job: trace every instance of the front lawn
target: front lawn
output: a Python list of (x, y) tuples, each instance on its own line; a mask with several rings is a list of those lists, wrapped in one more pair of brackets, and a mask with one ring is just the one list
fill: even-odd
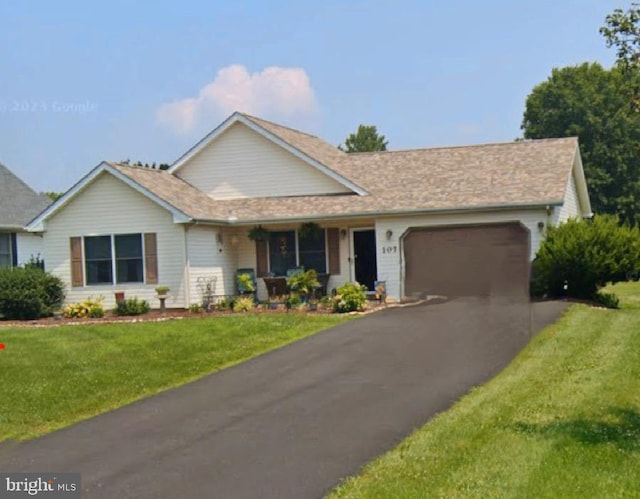
[(340, 323), (348, 318), (336, 315), (256, 314), (237, 315), (230, 316), (157, 322), (103, 324), (46, 328), (0, 328), (0, 343), (5, 343), (5, 349), (0, 351), (0, 441), (11, 438), (26, 439), (49, 432), (158, 392), (187, 382)]
[(343, 498), (504, 497), (638, 497), (640, 487), (640, 283), (621, 283), (611, 289), (621, 298), (622, 310), (604, 310), (575, 304), (560, 322), (540, 333), (506, 370), (484, 386), (475, 389), (450, 410), (439, 415), (391, 451), (368, 465), (359, 476), (347, 480), (330, 496)]

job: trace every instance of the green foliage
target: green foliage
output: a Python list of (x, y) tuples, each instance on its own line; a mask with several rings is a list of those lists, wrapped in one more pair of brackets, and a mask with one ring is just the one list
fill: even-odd
[(619, 308), (620, 301), (616, 294), (602, 291), (598, 291), (594, 297), (595, 301), (600, 304), (607, 308), (614, 309)]
[(140, 299), (133, 297), (118, 302), (114, 311), (116, 315), (125, 316), (129, 316), (140, 315), (148, 313), (150, 309), (149, 303), (145, 300)]
[(103, 297), (94, 298), (90, 297), (89, 298), (79, 303), (70, 304), (64, 307), (63, 312), (64, 317), (71, 318), (100, 318), (104, 316)]
[(252, 297), (246, 296), (236, 299), (232, 307), (234, 312), (247, 312), (251, 310), (255, 307), (255, 303)]
[[(361, 152), (365, 152), (386, 151), (388, 142), (383, 135), (378, 134), (376, 126), (370, 125), (370, 126), (360, 124), (356, 133), (350, 134), (345, 141), (345, 146), (344, 150), (348, 153)], [(343, 149), (340, 145), (339, 149)]]
[(367, 289), (365, 285), (361, 285), (353, 282), (349, 282), (337, 288), (337, 294), (333, 296), (333, 308), (334, 312), (344, 313), (348, 312), (365, 310), (367, 304), (367, 300), (366, 293)]
[(621, 226), (615, 216), (596, 216), (593, 221), (580, 220), (570, 220), (555, 227), (550, 227), (533, 263), (533, 274), (532, 295), (565, 296), (588, 299), (594, 298), (598, 289), (609, 283), (624, 281), (629, 271), (640, 268), (640, 230), (625, 225)]
[(297, 308), (302, 304), (302, 300), (299, 294), (295, 293), (294, 293), (285, 297), (284, 301), (285, 305), (285, 308), (288, 310)]
[(248, 238), (253, 241), (264, 241), (268, 238), (268, 234), (269, 234), (268, 230), (264, 228), (260, 225), (258, 225), (249, 230), (248, 234)]
[(636, 147), (640, 140), (640, 115), (633, 104), (635, 91), (640, 80), (640, 71), (628, 75), (616, 67), (608, 71), (597, 63), (553, 69), (548, 80), (536, 86), (528, 97), (521, 127), (526, 139), (578, 136), (581, 154), (594, 213), (619, 215), (624, 221), (636, 222), (640, 213), (640, 156)]
[(166, 295), (170, 290), (170, 288), (168, 286), (164, 285), (160, 285), (155, 288), (156, 293), (159, 295)]
[(64, 192), (57, 192), (51, 191), (47, 191), (42, 194), (44, 194), (50, 198), (54, 202), (64, 195)]
[(32, 268), (39, 269), (44, 271), (44, 261), (45, 260), (41, 259), (40, 254), (36, 256), (31, 255), (28, 261), (24, 265), (25, 268)]
[(219, 301), (215, 306), (216, 309), (222, 311), (226, 311), (233, 310), (236, 299), (235, 297), (226, 297)]
[(322, 233), (322, 229), (318, 223), (312, 222), (307, 222), (301, 224), (298, 230), (298, 235), (300, 239), (317, 239)]
[(203, 310), (203, 308), (201, 304), (197, 303), (194, 303), (189, 306), (189, 311), (193, 313), (201, 313)]
[(61, 306), (65, 295), (63, 282), (57, 277), (45, 272), (36, 266), (0, 269), (0, 312), (6, 319), (34, 319), (51, 314)]
[(291, 290), (299, 294), (305, 298), (313, 294), (320, 285), (317, 276), (317, 272), (313, 269), (309, 269), (311, 270), (296, 272), (287, 278), (287, 283)]
[(640, 9), (636, 3), (634, 3), (626, 12), (619, 8), (614, 10), (614, 12), (606, 16), (605, 21), (606, 25), (600, 28), (600, 33), (605, 37), (606, 41), (607, 47), (615, 47), (617, 51), (617, 63), (624, 70), (637, 70), (640, 65), (639, 55), (640, 49)]

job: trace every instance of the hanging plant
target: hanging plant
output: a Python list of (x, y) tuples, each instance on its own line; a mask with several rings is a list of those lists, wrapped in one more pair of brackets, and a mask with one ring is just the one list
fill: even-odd
[(319, 238), (322, 232), (321, 227), (317, 223), (313, 222), (307, 222), (301, 224), (298, 230), (298, 234), (301, 239), (315, 239)]
[(253, 241), (265, 241), (268, 236), (268, 230), (264, 228), (260, 225), (252, 227), (248, 234), (248, 238)]

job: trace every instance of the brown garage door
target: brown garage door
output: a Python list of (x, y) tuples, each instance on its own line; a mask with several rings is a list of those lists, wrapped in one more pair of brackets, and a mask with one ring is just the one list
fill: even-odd
[(429, 295), (460, 296), (476, 296), (505, 295), (517, 297), (528, 296), (529, 270), (529, 231), (518, 223), (434, 229), (413, 228), (404, 237), (405, 278), (405, 295), (412, 297)]

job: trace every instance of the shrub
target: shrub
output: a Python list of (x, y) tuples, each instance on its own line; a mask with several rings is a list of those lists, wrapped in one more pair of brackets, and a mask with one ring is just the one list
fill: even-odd
[(614, 293), (610, 293), (599, 291), (594, 298), (596, 302), (602, 305), (607, 308), (614, 309), (619, 308), (619, 299)]
[(367, 290), (366, 286), (358, 284), (357, 282), (349, 282), (338, 288), (336, 293), (333, 297), (333, 308), (334, 312), (344, 313), (349, 312), (363, 310), (366, 308), (367, 303), (366, 290)]
[(203, 308), (201, 304), (197, 303), (194, 303), (189, 306), (189, 311), (193, 313), (199, 313), (203, 311)]
[(103, 297), (94, 298), (90, 297), (82, 302), (67, 305), (63, 310), (63, 315), (68, 318), (84, 318), (88, 317), (93, 318), (99, 318), (104, 316)]
[(235, 297), (225, 297), (216, 304), (215, 306), (217, 310), (224, 311), (233, 310), (236, 299)]
[(64, 285), (59, 278), (45, 272), (36, 266), (18, 267), (0, 269), (0, 312), (6, 319), (34, 319), (51, 314), (60, 307), (64, 299)]
[(142, 300), (134, 297), (135, 298), (129, 298), (118, 302), (114, 312), (118, 315), (126, 316), (141, 315), (149, 312), (149, 304), (146, 300)]
[(629, 270), (640, 268), (640, 231), (636, 228), (620, 225), (616, 216), (596, 216), (593, 221), (579, 220), (570, 220), (555, 227), (550, 227), (533, 263), (531, 292), (535, 296), (547, 295), (551, 297), (566, 296), (587, 299), (594, 298), (598, 289), (610, 282), (624, 281)]
[(235, 300), (233, 304), (232, 308), (234, 312), (246, 312), (251, 310), (256, 306), (252, 297), (244, 296), (246, 297), (241, 297)]

